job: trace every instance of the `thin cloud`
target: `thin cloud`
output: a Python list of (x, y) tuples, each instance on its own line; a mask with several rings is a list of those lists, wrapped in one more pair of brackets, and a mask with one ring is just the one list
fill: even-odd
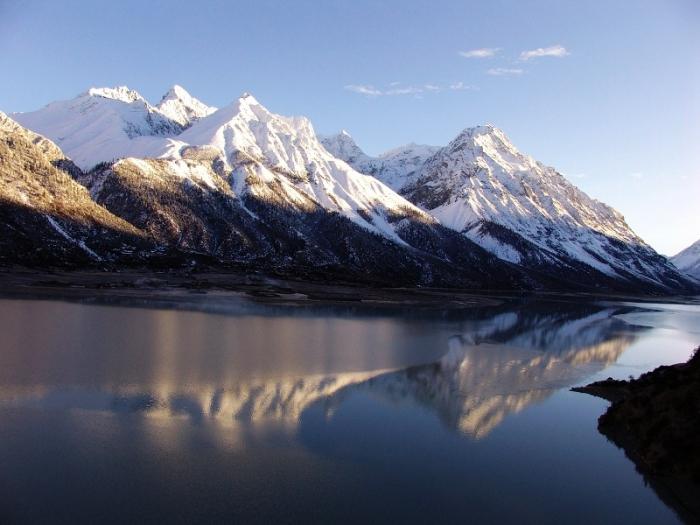
[(524, 72), (523, 69), (517, 68), (504, 68), (500, 67), (498, 68), (492, 68), (486, 71), (488, 75), (497, 76), (513, 76), (520, 75)]
[(345, 86), (345, 89), (365, 96), (374, 97), (382, 95), (382, 91), (377, 89), (370, 85), (363, 85), (351, 84)]
[(630, 173), (630, 175), (629, 176), (636, 179), (640, 179), (644, 177), (643, 173), (639, 172), (633, 172), (635, 173)]
[(398, 87), (385, 91), (384, 94), (389, 96), (402, 95), (414, 95), (422, 93), (423, 89), (419, 87), (409, 86), (404, 87)]
[(391, 82), (386, 89), (377, 88), (372, 85), (366, 84), (349, 84), (344, 87), (346, 90), (371, 98), (387, 96), (407, 96), (411, 95), (417, 98), (422, 98), (422, 94), (435, 94), (446, 91), (476, 90), (477, 88), (460, 81), (451, 84), (443, 85), (432, 83), (426, 83), (421, 86), (409, 85), (402, 86), (400, 82)]
[(561, 58), (569, 55), (570, 54), (566, 49), (566, 48), (560, 45), (555, 45), (549, 47), (533, 49), (534, 50), (528, 50), (521, 52), (520, 57), (520, 61), (527, 61), (533, 58), (548, 57), (554, 57)]
[(460, 81), (449, 85), (449, 89), (453, 91), (472, 90), (478, 89), (476, 87), (471, 85), (465, 84), (466, 83)]
[(500, 50), (500, 48), (481, 48), (465, 51), (460, 51), (459, 55), (465, 58), (490, 58), (495, 56)]

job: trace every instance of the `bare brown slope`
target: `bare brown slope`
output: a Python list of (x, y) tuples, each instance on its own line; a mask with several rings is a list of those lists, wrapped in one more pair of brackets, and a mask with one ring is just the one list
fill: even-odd
[(20, 126), (0, 112), (0, 232), (0, 262), (16, 262), (24, 264), (58, 264), (63, 265), (96, 263), (123, 258), (149, 246), (143, 232), (94, 202), (85, 188), (72, 178), (80, 172), (54, 143)]

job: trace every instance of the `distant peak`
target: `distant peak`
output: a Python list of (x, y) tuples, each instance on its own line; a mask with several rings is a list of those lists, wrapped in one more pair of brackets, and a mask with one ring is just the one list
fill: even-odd
[(336, 143), (356, 146), (354, 139), (348, 131), (344, 129), (336, 133), (327, 135), (319, 135), (319, 139), (323, 142), (327, 144)]
[(499, 144), (510, 149), (514, 147), (504, 132), (497, 127), (491, 124), (486, 124), (473, 127), (466, 128), (456, 137), (455, 141), (462, 142), (468, 141), (483, 145), (484, 140), (495, 144)]
[(192, 97), (188, 91), (184, 88), (178, 84), (174, 84), (166, 93), (162, 98), (163, 101), (168, 100), (174, 99), (178, 99), (182, 100), (191, 99)]
[(186, 89), (175, 83), (162, 98), (157, 107), (166, 116), (184, 126), (186, 126), (197, 120), (213, 113), (216, 109), (205, 104), (191, 95)]
[(239, 100), (248, 104), (259, 104), (259, 103), (255, 97), (249, 92), (244, 92), (239, 98)]
[(117, 86), (112, 88), (106, 87), (91, 87), (84, 95), (118, 100), (123, 102), (130, 103), (137, 101), (146, 101), (137, 91), (131, 89), (126, 86)]
[(480, 125), (466, 128), (459, 134), (462, 135), (476, 136), (487, 135), (498, 135), (505, 136), (502, 130), (501, 130), (492, 124), (484, 124)]

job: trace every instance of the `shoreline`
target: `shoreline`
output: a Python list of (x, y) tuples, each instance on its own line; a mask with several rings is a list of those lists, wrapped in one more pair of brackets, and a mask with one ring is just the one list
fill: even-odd
[(584, 292), (463, 289), (420, 287), (391, 287), (352, 282), (309, 280), (273, 276), (261, 273), (225, 272), (189, 272), (157, 270), (96, 271), (92, 270), (55, 270), (0, 267), (0, 296), (11, 298), (55, 298), (78, 299), (87, 295), (106, 298), (163, 299), (201, 295), (212, 297), (237, 296), (261, 303), (296, 304), (351, 304), (377, 306), (411, 306), (419, 308), (460, 308), (482, 306), (494, 306), (513, 299), (540, 299), (550, 301), (604, 301), (677, 304), (700, 304), (700, 296), (658, 296)]
[(612, 403), (598, 421), (598, 431), (624, 452), (639, 472), (662, 500), (674, 510), (682, 520), (688, 523), (700, 523), (700, 416), (700, 347), (687, 362), (668, 366), (661, 366), (642, 375), (637, 379), (623, 380), (608, 379), (570, 389), (575, 392), (584, 393), (608, 400)]

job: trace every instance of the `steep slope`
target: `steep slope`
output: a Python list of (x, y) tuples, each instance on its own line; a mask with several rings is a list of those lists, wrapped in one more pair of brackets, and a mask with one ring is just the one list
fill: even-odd
[(0, 262), (18, 262), (24, 264), (46, 264), (69, 265), (99, 264), (133, 258), (137, 250), (151, 248), (142, 232), (92, 201), (86, 189), (72, 178), (80, 172), (54, 143), (23, 128), (0, 112), (0, 227), (2, 231), (0, 238)]
[(175, 85), (168, 90), (156, 107), (162, 114), (184, 127), (191, 125), (194, 121), (198, 120), (215, 112), (217, 108), (208, 106), (188, 93), (185, 89), (178, 85)]
[(670, 258), (671, 262), (678, 268), (687, 274), (699, 280), (700, 280), (700, 239), (674, 256)]
[(52, 140), (83, 170), (88, 170), (98, 163), (129, 156), (142, 157), (161, 156), (178, 144), (163, 138), (173, 136), (181, 132), (184, 126), (170, 118), (151, 105), (135, 91), (123, 86), (114, 88), (92, 88), (71, 100), (54, 102), (34, 112), (12, 114), (12, 118), (25, 127)]
[[(587, 196), (556, 171), (519, 152), (501, 131), (490, 125), (465, 130), (449, 144), (432, 155), (415, 171), (412, 164), (404, 174), (400, 192), (411, 201), (428, 211), (444, 225), (461, 233), (500, 258), (526, 267), (576, 280), (591, 280), (609, 285), (608, 281), (624, 281), (640, 287), (681, 288), (688, 285), (683, 277), (629, 228), (621, 214), (612, 208)], [(401, 180), (401, 176), (390, 175), (390, 181)], [(356, 159), (367, 162), (353, 150)]]

